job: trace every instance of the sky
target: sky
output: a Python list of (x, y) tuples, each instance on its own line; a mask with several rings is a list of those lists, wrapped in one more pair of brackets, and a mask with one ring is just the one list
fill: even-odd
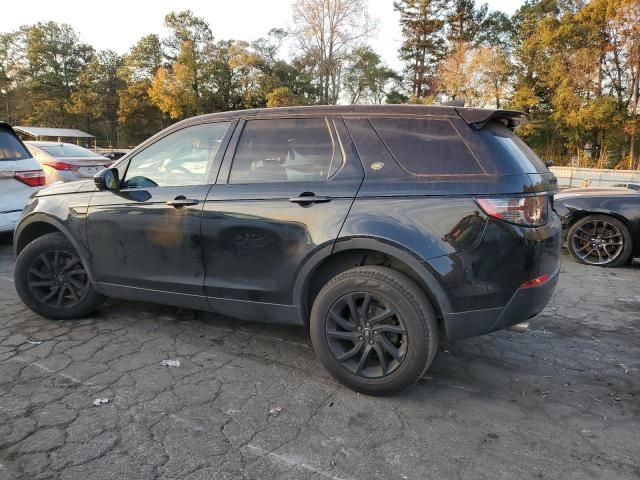
[[(293, 24), (290, 7), (292, 0), (115, 0), (94, 2), (83, 0), (30, 0), (27, 7), (16, 1), (4, 0), (0, 17), (0, 32), (13, 31), (22, 25), (51, 20), (70, 24), (79, 34), (82, 40), (97, 49), (111, 49), (123, 55), (139, 39), (148, 33), (164, 33), (163, 22), (164, 16), (171, 11), (190, 9), (197, 15), (208, 21), (216, 39), (234, 39), (250, 41), (266, 35), (271, 28), (287, 28)], [(399, 69), (401, 65), (396, 56), (401, 40), (398, 16), (393, 9), (393, 0), (369, 0), (369, 13), (377, 22), (377, 30), (368, 41), (390, 67)], [(501, 10), (511, 15), (525, 0), (485, 0), (491, 10)]]

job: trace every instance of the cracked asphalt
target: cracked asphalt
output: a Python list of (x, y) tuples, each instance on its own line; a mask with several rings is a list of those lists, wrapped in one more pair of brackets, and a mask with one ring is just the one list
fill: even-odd
[[(412, 388), (390, 399), (361, 396), (335, 383), (318, 364), (305, 329), (249, 323), (225, 317), (139, 303), (111, 301), (92, 317), (77, 321), (48, 321), (23, 307), (13, 288), (11, 246), (0, 246), (0, 479), (306, 479), (321, 480), (390, 479), (640, 479), (640, 265), (608, 270), (575, 264), (565, 255), (558, 289), (551, 303), (524, 334), (505, 331), (444, 346), (425, 378)], [(160, 365), (166, 359), (180, 360), (180, 367)], [(95, 399), (109, 400), (94, 406)]]

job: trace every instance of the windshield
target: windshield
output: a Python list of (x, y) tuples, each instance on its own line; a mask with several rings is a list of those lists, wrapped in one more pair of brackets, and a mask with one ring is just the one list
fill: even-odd
[(16, 137), (6, 130), (0, 130), (0, 161), (7, 160), (21, 160), (31, 158), (29, 154), (16, 138)]
[(37, 146), (47, 153), (57, 158), (71, 158), (84, 157), (102, 159), (103, 157), (83, 147), (69, 144), (59, 144), (55, 145), (39, 145)]

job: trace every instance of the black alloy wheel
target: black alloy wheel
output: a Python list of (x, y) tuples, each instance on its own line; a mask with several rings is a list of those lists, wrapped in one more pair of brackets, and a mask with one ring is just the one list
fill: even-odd
[(16, 261), (14, 272), (14, 279), (16, 290), (24, 303), (32, 310), (45, 317), (53, 319), (69, 319), (82, 317), (96, 310), (105, 299), (97, 292), (91, 282), (90, 276), (76, 250), (63, 233), (49, 233), (37, 238), (23, 248)]
[(602, 215), (590, 215), (576, 222), (571, 228), (567, 237), (567, 246), (572, 256), (581, 263), (598, 266), (607, 266), (612, 267), (621, 265), (627, 262), (631, 254), (632, 243), (629, 231), (621, 221), (613, 217)]
[(346, 295), (338, 300), (331, 308), (326, 325), (327, 341), (336, 360), (352, 373), (368, 378), (380, 378), (392, 373), (400, 366), (406, 355), (407, 349), (407, 331), (403, 321), (389, 301), (374, 293), (354, 292)]
[(438, 339), (438, 329), (436, 315), (428, 298), (415, 282), (401, 272), (383, 266), (361, 266), (342, 272), (329, 281), (318, 293), (314, 300), (310, 318), (310, 331), (312, 343), (321, 363), (337, 380), (356, 391), (372, 395), (387, 395), (394, 394), (418, 381), (431, 364), (437, 351)]
[(86, 296), (89, 290), (89, 278), (78, 256), (68, 251), (55, 250), (42, 253), (34, 259), (28, 270), (27, 282), (30, 289), (35, 298), (45, 305), (58, 308), (73, 308), (80, 304)]

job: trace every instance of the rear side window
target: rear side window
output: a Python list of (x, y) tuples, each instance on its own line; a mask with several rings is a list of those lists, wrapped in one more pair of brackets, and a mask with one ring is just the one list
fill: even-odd
[(31, 156), (28, 152), (16, 138), (16, 137), (7, 131), (0, 128), (0, 161), (7, 160), (21, 160), (31, 158)]
[(247, 121), (241, 135), (230, 172), (229, 183), (236, 184), (290, 182), (311, 182), (327, 180), (339, 167), (341, 163), (336, 152), (336, 146), (326, 120), (322, 118), (303, 118), (299, 119), (268, 119)]
[(481, 174), (483, 170), (452, 124), (447, 119), (407, 118), (371, 118), (371, 123), (401, 167), (408, 172), (415, 175)]
[(482, 139), (489, 147), (496, 160), (500, 160), (505, 164), (513, 168), (516, 163), (523, 173), (547, 173), (548, 169), (543, 162), (530, 147), (511, 130), (499, 122), (492, 122), (478, 132)]

